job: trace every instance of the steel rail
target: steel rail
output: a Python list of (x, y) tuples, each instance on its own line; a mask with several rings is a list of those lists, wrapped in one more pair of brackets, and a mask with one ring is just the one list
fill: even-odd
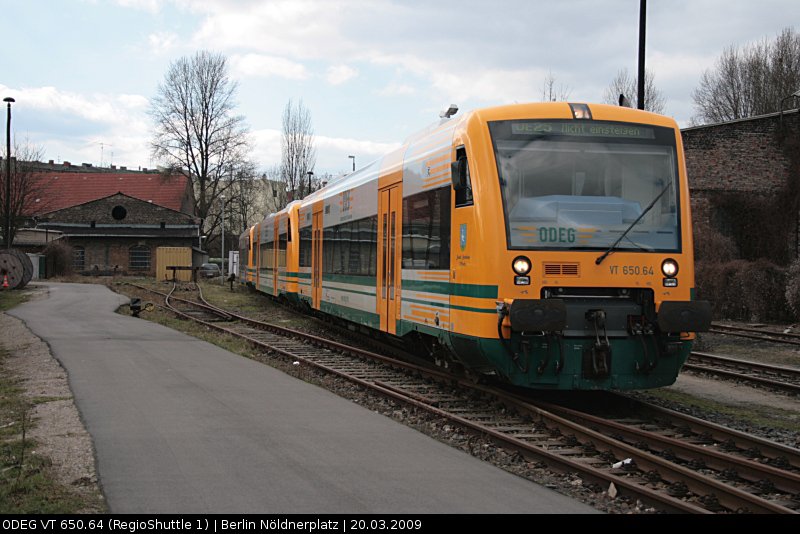
[[(800, 394), (800, 369), (765, 364), (758, 362), (754, 362), (700, 352), (692, 352), (688, 361), (683, 367), (684, 369), (711, 374), (742, 381), (750, 382), (759, 386), (763, 386), (795, 394)], [(760, 376), (753, 373), (761, 373), (778, 377), (783, 377), (785, 380), (780, 380), (776, 378)], [(795, 382), (784, 381), (790, 380)]]
[(800, 345), (800, 334), (772, 332), (749, 328), (726, 325), (716, 323), (712, 323), (709, 332), (713, 333), (730, 335), (747, 338), (787, 344)]
[(720, 472), (733, 469), (745, 480), (756, 483), (767, 479), (779, 490), (792, 495), (800, 494), (800, 474), (787, 471), (748, 459), (721, 452), (712, 448), (698, 445), (643, 429), (562, 406), (539, 402), (537, 404), (554, 413), (567, 416), (572, 420), (584, 421), (587, 426), (601, 429), (606, 433), (623, 436), (632, 442), (646, 442), (649, 448), (662, 452), (669, 450), (684, 461), (700, 460), (705, 466)]

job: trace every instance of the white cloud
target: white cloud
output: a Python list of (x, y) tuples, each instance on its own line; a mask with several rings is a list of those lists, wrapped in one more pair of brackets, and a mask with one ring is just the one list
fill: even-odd
[[(345, 172), (353, 162), (346, 156), (356, 154), (358, 159), (358, 165), (362, 166), (400, 147), (401, 143), (382, 143), (349, 138), (343, 138), (317, 135), (313, 138), (317, 154), (317, 163), (316, 168), (323, 172), (334, 170)], [(260, 129), (252, 132), (253, 150), (251, 157), (265, 168), (280, 164), (281, 158), (281, 147), (282, 131), (274, 129)]]
[(230, 60), (232, 73), (241, 77), (278, 77), (293, 80), (304, 80), (309, 78), (310, 74), (304, 65), (283, 58), (258, 54), (248, 54), (244, 55), (233, 55)]
[(77, 93), (59, 90), (52, 86), (36, 88), (24, 88), (18, 92), (24, 95), (24, 104), (35, 110), (50, 111), (57, 111), (62, 114), (71, 114), (87, 120), (100, 123), (125, 125), (130, 122), (133, 116), (143, 114), (149, 102), (147, 98), (141, 95), (121, 94), (99, 94), (85, 95)]
[[(374, 64), (396, 66), (399, 76), (406, 78), (410, 75), (415, 78), (427, 80), (437, 99), (457, 103), (469, 100), (485, 103), (529, 102), (538, 100), (540, 96), (541, 84), (548, 71), (535, 68), (523, 69), (507, 69), (492, 67), (479, 67), (455, 60), (440, 61), (412, 55), (390, 55), (374, 54), (371, 60)], [(381, 95), (389, 89), (385, 87)], [(409, 87), (402, 85), (396, 87)]]
[(178, 38), (177, 34), (169, 32), (159, 32), (148, 35), (148, 40), (150, 51), (157, 55), (161, 55), (165, 54), (174, 48), (178, 42)]
[(379, 96), (404, 96), (411, 95), (416, 93), (416, 89), (412, 86), (407, 84), (393, 82), (378, 91)]
[(358, 74), (358, 70), (347, 65), (339, 64), (328, 68), (326, 76), (327, 81), (332, 85), (340, 85), (357, 76)]
[(280, 130), (270, 129), (259, 129), (251, 132), (251, 137), (253, 144), (253, 152), (250, 156), (261, 165), (267, 167), (279, 164), (281, 160), (281, 140), (282, 134)]
[(162, 4), (162, 0), (116, 0), (117, 4), (123, 7), (133, 8), (153, 13), (158, 13)]
[(194, 9), (207, 15), (194, 36), (195, 45), (220, 49), (247, 49), (286, 57), (303, 58), (315, 58), (335, 56), (345, 48), (351, 49), (350, 40), (345, 38), (341, 32), (344, 13), (350, 2), (345, 2), (334, 9), (330, 3), (310, 0), (282, 0), (267, 2), (251, 2), (247, 3), (219, 1), (211, 1), (192, 5)]
[(350, 138), (340, 138), (316, 135), (315, 138), (315, 143), (318, 150), (336, 150), (349, 155), (355, 153), (378, 157), (387, 153), (400, 147), (402, 143), (385, 143), (366, 141)]
[[(0, 85), (0, 93), (9, 94), (17, 98), (21, 114), (16, 122), (39, 124), (35, 142), (43, 147), (48, 155), (48, 159), (88, 162), (99, 165), (102, 157), (104, 163), (127, 162), (132, 169), (138, 166), (150, 166), (149, 143), (151, 128), (146, 112), (149, 102), (144, 96), (132, 94), (105, 94), (99, 93), (88, 95), (60, 90), (52, 86), (14, 90)], [(80, 123), (83, 134), (70, 131), (69, 124)], [(67, 131), (63, 129), (66, 123)]]

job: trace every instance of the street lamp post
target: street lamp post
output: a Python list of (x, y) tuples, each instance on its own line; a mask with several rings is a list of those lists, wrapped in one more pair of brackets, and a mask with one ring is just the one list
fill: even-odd
[(311, 194), (312, 190), (312, 183), (313, 171), (307, 171), (308, 179), (308, 190), (307, 194)]
[(221, 194), (222, 204), (222, 216), (221, 239), (221, 247), (222, 263), (221, 272), (222, 274), (221, 279), (221, 283), (224, 284), (225, 280), (225, 234), (224, 230), (225, 224), (225, 196)]
[(7, 249), (11, 249), (11, 172), (11, 143), (10, 136), (11, 114), (11, 103), (15, 102), (15, 98), (7, 97), (3, 101), (7, 103), (7, 126), (6, 130), (7, 142), (7, 146), (5, 166), (5, 195), (6, 227), (5, 240)]
[(784, 104), (787, 100), (792, 99), (800, 98), (800, 89), (792, 94), (782, 99), (780, 103), (780, 113), (779, 122), (782, 130), (783, 124), (783, 120)]
[(355, 157), (354, 155), (349, 155), (348, 158), (352, 159), (352, 169), (354, 173), (356, 169)]

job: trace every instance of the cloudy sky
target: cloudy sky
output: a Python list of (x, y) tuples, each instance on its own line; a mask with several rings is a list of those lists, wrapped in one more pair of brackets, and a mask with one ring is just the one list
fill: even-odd
[[(574, 102), (598, 102), (619, 69), (637, 70), (639, 0), (0, 0), (2, 51), (0, 55), (0, 97), (13, 96), (12, 135), (42, 148), (46, 160), (154, 168), (148, 147), (151, 129), (147, 109), (171, 62), (204, 49), (225, 54), (229, 61), (231, 77), (237, 81), (239, 110), (246, 118), (253, 136), (253, 159), (264, 169), (279, 162), (281, 115), (288, 99), (301, 100), (311, 112), (318, 154), (317, 171), (337, 174), (350, 168), (352, 154), (360, 167), (401, 143), (406, 137), (437, 119), (438, 112), (452, 102), (464, 110), (504, 103), (542, 101), (543, 82), (550, 73)], [(647, 63), (666, 98), (666, 112), (685, 126), (694, 113), (691, 96), (704, 69), (711, 68), (725, 47), (774, 38), (785, 27), (800, 29), (800, 2), (793, 0), (649, 0), (647, 16)]]

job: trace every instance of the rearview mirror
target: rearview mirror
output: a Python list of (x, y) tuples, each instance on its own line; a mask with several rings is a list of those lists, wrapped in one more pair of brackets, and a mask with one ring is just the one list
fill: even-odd
[(451, 179), (454, 190), (459, 191), (466, 189), (468, 185), (468, 178), (469, 174), (467, 158), (462, 156), (455, 161), (451, 163)]

